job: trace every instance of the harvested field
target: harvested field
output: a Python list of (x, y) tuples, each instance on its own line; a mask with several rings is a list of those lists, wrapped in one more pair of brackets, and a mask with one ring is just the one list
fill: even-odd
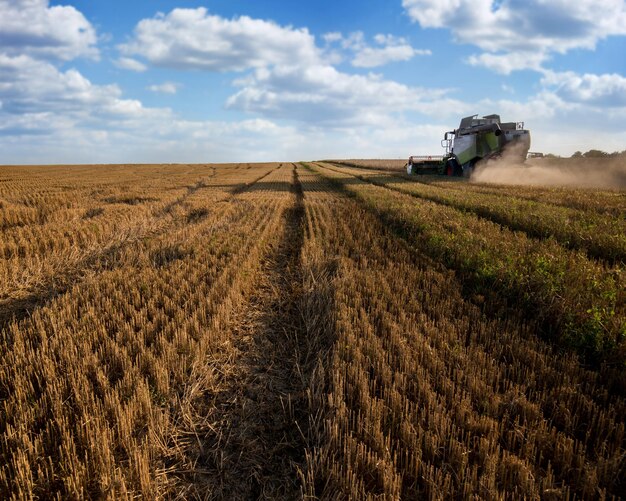
[(0, 167), (0, 499), (67, 498), (234, 499), (619, 499), (626, 490), (626, 203), (625, 191), (537, 188), (459, 183), (430, 177), (417, 179), (374, 166), (320, 163), (42, 167)]
[(356, 167), (366, 169), (372, 168), (375, 169), (382, 169), (394, 171), (404, 171), (406, 168), (407, 159), (396, 159), (392, 160), (376, 159), (353, 159), (351, 160), (343, 160), (329, 161), (331, 162), (350, 167)]

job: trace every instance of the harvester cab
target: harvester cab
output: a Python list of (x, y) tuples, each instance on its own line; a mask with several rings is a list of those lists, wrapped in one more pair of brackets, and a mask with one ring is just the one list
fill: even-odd
[(412, 174), (435, 174), (470, 177), (475, 167), (479, 161), (497, 158), (506, 152), (507, 156), (516, 161), (523, 162), (526, 158), (530, 145), (530, 132), (524, 128), (524, 122), (512, 122), (502, 123), (498, 114), (492, 114), (480, 118), (476, 115), (463, 118), (458, 128), (454, 130), (446, 132), (441, 143), (446, 151), (446, 155), (437, 157), (429, 156), (410, 156), (407, 165), (407, 173)]

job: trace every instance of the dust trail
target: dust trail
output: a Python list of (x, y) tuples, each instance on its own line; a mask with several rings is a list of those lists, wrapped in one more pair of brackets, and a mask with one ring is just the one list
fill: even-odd
[(626, 156), (622, 155), (603, 158), (546, 158), (530, 159), (523, 163), (518, 162), (515, 152), (506, 152), (500, 159), (487, 162), (477, 167), (471, 178), (471, 182), (523, 185), (561, 186), (608, 189), (626, 189)]

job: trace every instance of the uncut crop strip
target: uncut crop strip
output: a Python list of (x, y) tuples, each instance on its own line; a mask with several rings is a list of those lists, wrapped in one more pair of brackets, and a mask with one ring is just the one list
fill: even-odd
[(391, 176), (387, 173), (365, 171), (361, 169), (341, 169), (369, 182), (421, 198), (473, 213), (514, 230), (526, 232), (530, 237), (543, 238), (553, 238), (568, 248), (585, 250), (591, 257), (601, 259), (613, 264), (626, 264), (626, 216), (616, 218), (610, 215), (535, 202), (505, 195), (497, 195), (452, 189), (421, 183), (415, 176), (408, 178)]
[(516, 185), (516, 186), (487, 183), (468, 183), (463, 179), (429, 175), (409, 176), (405, 173), (406, 161), (394, 160), (342, 160), (329, 162), (349, 167), (365, 168), (369, 170), (377, 170), (381, 173), (389, 173), (421, 183), (464, 192), (474, 192), (519, 198), (547, 204), (597, 212), (601, 214), (610, 214), (621, 218), (625, 218), (626, 194), (622, 191), (611, 191), (596, 189), (586, 189), (571, 187), (553, 187)]
[[(205, 190), (205, 203), (214, 203), (233, 197), (232, 192), (242, 190), (268, 174), (275, 166), (263, 168), (260, 175), (255, 171), (247, 171), (244, 175), (237, 173), (232, 188), (229, 183), (234, 173), (226, 171), (212, 181), (214, 174), (174, 190), (169, 190), (168, 197), (156, 206), (132, 206), (122, 219), (112, 218), (109, 210), (94, 222), (93, 218), (65, 221), (60, 225), (48, 223), (43, 226), (39, 232), (19, 235), (20, 241), (24, 243), (21, 251), (11, 253), (10, 257), (1, 262), (0, 275), (2, 286), (0, 290), (0, 323), (30, 309), (61, 291), (86, 274), (103, 266), (110, 267), (112, 258), (124, 247), (145, 238), (153, 237), (170, 229), (186, 218), (196, 218), (208, 211), (204, 206), (187, 210), (194, 193), (201, 189)], [(4, 232), (5, 245), (11, 246), (11, 236)], [(80, 207), (80, 213), (93, 210), (94, 206)], [(148, 192), (162, 196), (162, 191)], [(223, 182), (228, 187), (225, 191)]]
[(416, 181), (435, 186), (467, 192), (473, 192), (505, 196), (533, 201), (551, 205), (566, 207), (624, 218), (625, 217), (626, 195), (623, 191), (606, 191), (595, 189), (589, 189), (557, 187), (545, 187), (537, 186), (529, 187), (520, 185), (516, 186), (476, 183), (472, 182), (468, 183), (462, 180), (429, 176), (425, 176), (415, 180)]
[(425, 200), (417, 201), (411, 196), (370, 183), (342, 170), (318, 164), (314, 167), (325, 176), (359, 199), (363, 204), (386, 220), (413, 245), (448, 267), (458, 270), (472, 290), (489, 298), (489, 304), (506, 304), (514, 306), (538, 321), (559, 343), (572, 347), (596, 363), (606, 361), (622, 367), (626, 358), (626, 296), (625, 277), (616, 269), (608, 268), (589, 260), (583, 255), (565, 249), (554, 241), (530, 239), (524, 234), (507, 230), (499, 225), (466, 212)]
[(180, 433), (188, 427), (188, 403), (211, 382), (213, 375), (205, 360), (224, 346), (224, 332), (234, 306), (251, 286), (247, 278), (257, 266), (263, 248), (273, 239), (280, 219), (280, 202), (270, 198), (263, 202), (243, 200), (246, 190), (223, 204), (226, 211), (191, 222), (185, 227), (145, 241), (130, 254), (127, 248), (120, 258), (123, 265), (78, 285), (33, 313), (31, 317), (2, 331), (0, 387), (2, 391), (2, 469), (0, 473), (0, 492), (5, 497), (59, 493), (63, 496), (99, 496), (109, 492), (119, 497), (138, 492), (152, 498), (176, 484), (174, 470), (187, 468), (181, 451), (188, 436)]
[(524, 498), (567, 498), (620, 495), (624, 488), (625, 451), (624, 420), (626, 405), (623, 396), (613, 396), (595, 372), (582, 369), (574, 358), (558, 354), (529, 332), (529, 328), (516, 320), (490, 319), (467, 297), (459, 279), (405, 243), (375, 213), (342, 194), (340, 186), (313, 173), (300, 175), (306, 199), (307, 241), (314, 248), (317, 262), (334, 262), (333, 296), (335, 336), (330, 362), (314, 393), (324, 409), (324, 419), (317, 419), (305, 477), (305, 494), (322, 498), (447, 499), (476, 496), (486, 499)]

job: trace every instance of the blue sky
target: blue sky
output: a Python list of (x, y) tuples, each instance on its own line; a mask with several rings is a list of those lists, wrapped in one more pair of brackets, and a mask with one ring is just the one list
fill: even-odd
[(524, 121), (532, 133), (532, 150), (565, 155), (594, 148), (610, 151), (626, 149), (626, 4), (624, 0), (384, 0), (287, 2), (275, 0), (96, 1), (0, 0), (0, 163), (224, 162), (348, 158), (403, 158), (413, 154), (439, 154), (442, 133), (455, 127), (463, 115), (499, 113), (505, 121)]

